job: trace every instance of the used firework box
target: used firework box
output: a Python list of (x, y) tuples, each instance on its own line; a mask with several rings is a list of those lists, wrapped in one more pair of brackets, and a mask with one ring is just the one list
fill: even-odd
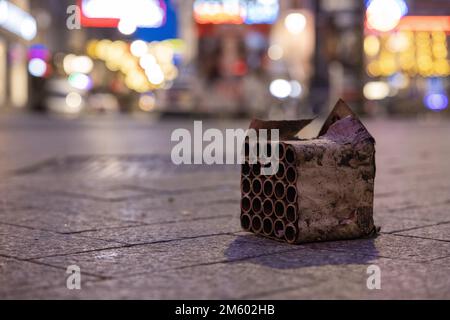
[(242, 166), (241, 177), (241, 213), (240, 218), (243, 229), (266, 237), (293, 244), (317, 241), (325, 241), (368, 237), (376, 234), (378, 230), (374, 225), (373, 216), (374, 184), (376, 168), (375, 163), (375, 140), (344, 101), (340, 99), (325, 122), (317, 138), (305, 140), (295, 138), (299, 131), (309, 124), (312, 120), (285, 121), (269, 121), (253, 120), (249, 129), (278, 129), (279, 135), (278, 171), (272, 175), (262, 175), (261, 168), (265, 165), (259, 162), (251, 164), (248, 155), (248, 140), (246, 140), (246, 159)]

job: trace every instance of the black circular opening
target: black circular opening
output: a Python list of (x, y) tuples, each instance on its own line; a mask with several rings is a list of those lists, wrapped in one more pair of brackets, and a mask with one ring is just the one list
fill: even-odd
[(265, 218), (263, 221), (263, 230), (264, 234), (269, 235), (271, 234), (273, 230), (273, 226), (272, 222), (270, 218)]
[(246, 214), (245, 214), (241, 216), (241, 225), (243, 229), (248, 231), (249, 230), (250, 230), (251, 221), (250, 220), (250, 216)]
[(242, 190), (244, 194), (246, 194), (250, 193), (251, 189), (251, 184), (249, 179), (246, 178), (242, 180)]
[(252, 184), (253, 192), (257, 195), (259, 195), (261, 193), (262, 189), (262, 185), (260, 180), (258, 179), (254, 179)]
[(283, 217), (283, 216), (285, 212), (285, 206), (283, 202), (279, 200), (275, 203), (275, 215), (278, 217)]
[(242, 174), (246, 176), (250, 174), (250, 166), (247, 162), (243, 164), (242, 165)]
[(289, 186), (287, 189), (286, 196), (287, 200), (291, 203), (294, 203), (296, 201), (297, 197), (297, 192), (295, 187), (293, 186)]
[(285, 239), (290, 243), (291, 243), (295, 242), (296, 238), (297, 232), (296, 228), (292, 225), (288, 225), (286, 228), (285, 233)]
[(252, 206), (252, 210), (256, 213), (257, 213), (261, 212), (262, 208), (262, 204), (260, 199), (259, 197), (255, 197), (254, 199), (253, 197)]
[(296, 169), (292, 166), (291, 166), (287, 168), (286, 173), (286, 178), (289, 183), (295, 183), (297, 179), (297, 174)]
[(286, 149), (285, 156), (286, 161), (290, 164), (293, 164), (295, 161), (295, 152), (293, 148), (291, 146)]
[(241, 206), (244, 212), (248, 212), (250, 210), (251, 206), (251, 201), (249, 197), (243, 197), (241, 201)]
[(254, 232), (260, 232), (262, 228), (262, 222), (260, 217), (258, 216), (254, 216), (252, 219), (252, 228)]
[(265, 196), (270, 197), (273, 193), (273, 182), (270, 180), (266, 180), (264, 183), (263, 187), (263, 191)]
[(267, 199), (266, 199), (263, 204), (263, 211), (266, 216), (270, 216), (272, 214), (273, 210), (273, 204), (271, 200)]
[(293, 223), (294, 222), (297, 220), (297, 211), (295, 206), (293, 205), (289, 205), (286, 210), (286, 217), (288, 221)]
[(260, 175), (261, 169), (261, 165), (258, 163), (251, 165), (252, 168), (251, 169), (252, 173), (256, 176)]
[(277, 182), (275, 185), (275, 190), (274, 188), (275, 196), (279, 199), (280, 199), (284, 197), (284, 195), (285, 191), (284, 186), (282, 182)]

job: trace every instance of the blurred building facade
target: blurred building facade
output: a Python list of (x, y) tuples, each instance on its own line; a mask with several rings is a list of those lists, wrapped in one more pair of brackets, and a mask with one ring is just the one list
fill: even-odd
[(0, 3), (0, 105), (2, 108), (13, 107), (22, 108), (27, 106), (29, 96), (27, 62), (27, 49), (30, 42), (35, 36), (36, 32), (36, 22), (30, 13), (29, 0), (20, 0), (8, 1), (2, 0)]
[[(339, 98), (345, 99), (359, 112), (370, 114), (414, 114), (427, 112), (448, 113), (448, 40), (450, 5), (447, 1), (387, 0), (156, 0), (70, 0), (14, 1), (0, 0), (0, 105), (11, 108), (24, 107), (29, 109), (74, 115), (103, 112), (143, 112), (185, 115), (241, 115), (276, 118), (287, 118), (324, 113)], [(11, 12), (5, 6), (13, 6), (19, 9), (25, 37), (21, 32), (21, 25), (4, 24)]]

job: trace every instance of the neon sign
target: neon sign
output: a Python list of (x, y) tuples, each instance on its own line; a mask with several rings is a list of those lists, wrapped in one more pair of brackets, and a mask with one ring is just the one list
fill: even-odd
[(196, 0), (194, 3), (194, 17), (196, 22), (200, 24), (271, 24), (275, 22), (278, 17), (279, 11), (279, 0)]
[(131, 22), (140, 28), (159, 28), (165, 24), (166, 14), (166, 6), (164, 0), (81, 0), (77, 0), (81, 9), (81, 24), (85, 27), (117, 27), (120, 21), (125, 20)]

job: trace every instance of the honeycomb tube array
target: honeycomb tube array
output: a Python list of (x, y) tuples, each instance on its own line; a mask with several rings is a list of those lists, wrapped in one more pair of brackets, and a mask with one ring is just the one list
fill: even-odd
[[(241, 184), (242, 199), (241, 204), (241, 223), (244, 230), (249, 231), (286, 242), (293, 243), (298, 232), (294, 225), (298, 222), (297, 195), (296, 183), (298, 176), (297, 170), (295, 166), (295, 161), (296, 157), (294, 148), (288, 144), (280, 142), (279, 147), (280, 152), (278, 157), (279, 161), (278, 171), (274, 174), (270, 176), (265, 176), (261, 174), (261, 163), (252, 164), (248, 163), (248, 152), (247, 155), (247, 161), (242, 165)], [(268, 148), (269, 155), (271, 150), (269, 143)], [(246, 146), (246, 153), (250, 147)]]

